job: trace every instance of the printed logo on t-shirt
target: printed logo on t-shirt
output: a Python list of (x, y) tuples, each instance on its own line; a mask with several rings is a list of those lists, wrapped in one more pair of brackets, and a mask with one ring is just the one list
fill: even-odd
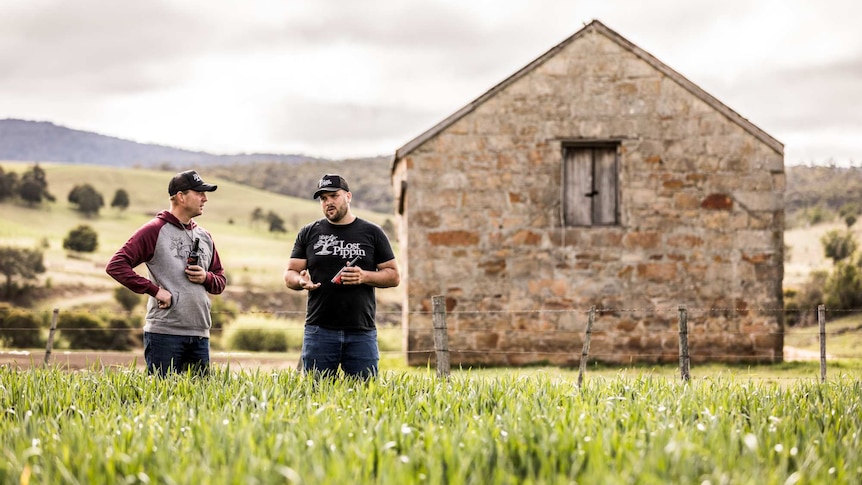
[(351, 259), (356, 256), (365, 256), (365, 251), (360, 247), (360, 243), (350, 243), (345, 241), (339, 240), (336, 235), (321, 235), (318, 236), (318, 241), (313, 247), (315, 254), (323, 256), (328, 255), (340, 256), (345, 259)]
[[(170, 249), (174, 251), (173, 257), (185, 261), (188, 257), (193, 245), (187, 237), (171, 237)], [(199, 253), (204, 255), (205, 249), (202, 243), (199, 248)]]

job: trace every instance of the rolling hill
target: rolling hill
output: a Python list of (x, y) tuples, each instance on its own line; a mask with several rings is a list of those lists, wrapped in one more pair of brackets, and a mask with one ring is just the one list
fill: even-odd
[(220, 155), (187, 150), (154, 144), (146, 144), (91, 132), (72, 129), (49, 122), (12, 119), (2, 119), (0, 123), (0, 160), (31, 161), (69, 163), (81, 163), (119, 167), (153, 167), (165, 164), (169, 166), (231, 164), (267, 161), (287, 163), (321, 160), (299, 155), (251, 154)]
[(245, 154), (221, 155), (191, 151), (154, 144), (145, 144), (86, 131), (76, 130), (46, 122), (5, 119), (0, 121), (0, 160), (82, 164), (113, 167), (162, 169), (175, 172), (192, 168), (199, 170), (206, 177), (218, 177), (280, 194), (303, 198), (310, 197), (316, 182), (324, 173), (340, 173), (350, 181), (356, 207), (378, 212), (391, 212), (393, 196), (390, 181), (390, 156), (333, 160), (290, 154)]

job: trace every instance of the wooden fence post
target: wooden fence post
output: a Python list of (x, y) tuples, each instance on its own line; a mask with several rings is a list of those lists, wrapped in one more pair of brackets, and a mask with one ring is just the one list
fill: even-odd
[(444, 296), (440, 295), (432, 296), (433, 325), (434, 331), (434, 340), (436, 355), (437, 376), (446, 377), (450, 376), (450, 359), (448, 343), (448, 333), (447, 329), (445, 300)]
[(48, 365), (52, 351), (54, 337), (57, 326), (58, 317), (59, 309), (55, 308), (53, 312), (51, 325), (47, 341), (45, 354), (44, 359), (44, 365)]
[(679, 360), (681, 379), (686, 382), (690, 380), (690, 362), (688, 340), (687, 315), (687, 309), (685, 305), (681, 305), (678, 307), (679, 315)]
[(825, 325), (826, 321), (825, 312), (826, 314), (825, 305), (820, 304), (818, 308), (819, 338), (820, 338), (820, 360), (821, 382), (826, 382), (826, 336)]
[(579, 389), (582, 387), (583, 379), (585, 372), (588, 358), (592, 329), (595, 319), (595, 306), (591, 306), (589, 313), (589, 317), (586, 329), (581, 357), (580, 361), (577, 385)]

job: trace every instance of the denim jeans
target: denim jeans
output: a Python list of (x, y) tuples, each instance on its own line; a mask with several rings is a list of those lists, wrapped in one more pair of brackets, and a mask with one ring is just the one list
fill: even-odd
[(144, 355), (147, 367), (149, 373), (164, 376), (169, 372), (183, 372), (190, 371), (202, 375), (207, 374), (209, 365), (209, 339), (204, 337), (182, 336), (145, 332), (143, 336), (144, 344)]
[(312, 325), (305, 326), (302, 348), (302, 359), (305, 371), (323, 374), (333, 375), (338, 371), (339, 363), (345, 375), (366, 378), (376, 376), (378, 372), (379, 352), (377, 342), (377, 329), (358, 331), (334, 330)]

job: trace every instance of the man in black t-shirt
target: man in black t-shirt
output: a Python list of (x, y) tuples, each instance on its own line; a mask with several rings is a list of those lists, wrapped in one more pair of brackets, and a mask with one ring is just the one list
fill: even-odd
[(400, 283), (400, 273), (388, 238), (378, 225), (356, 217), (350, 210), (351, 193), (346, 180), (338, 174), (326, 174), (320, 180), (312, 198), (319, 198), (324, 217), (305, 226), (298, 233), (284, 277), (286, 287), (297, 291), (308, 290), (307, 314), (302, 349), (302, 363), (306, 372), (334, 374), (340, 365), (346, 375), (368, 378), (377, 375), (379, 358), (375, 321), (376, 303), (374, 288), (394, 287)]

